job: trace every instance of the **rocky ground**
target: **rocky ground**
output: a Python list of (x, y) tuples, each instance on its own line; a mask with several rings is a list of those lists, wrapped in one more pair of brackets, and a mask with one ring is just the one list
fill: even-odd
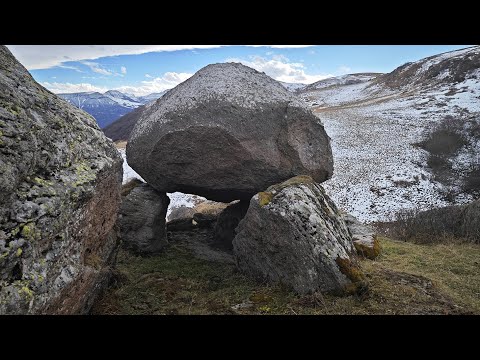
[(140, 257), (123, 250), (119, 252), (114, 286), (94, 306), (92, 314), (233, 314), (448, 314), (480, 314), (480, 278), (477, 270), (480, 248), (474, 245), (419, 245), (395, 241), (385, 238), (379, 239), (384, 252), (374, 261), (365, 259), (360, 262), (367, 278), (368, 290), (359, 295), (338, 297), (316, 293), (312, 295), (297, 295), (285, 288), (254, 282), (237, 271), (230, 254), (211, 247), (212, 231), (206, 228), (193, 231), (171, 232), (170, 245), (160, 254), (148, 257)]

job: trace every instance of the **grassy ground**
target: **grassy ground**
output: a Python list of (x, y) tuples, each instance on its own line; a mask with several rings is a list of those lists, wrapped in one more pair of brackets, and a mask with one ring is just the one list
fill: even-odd
[(459, 244), (445, 245), (419, 245), (394, 241), (382, 238), (383, 253), (376, 261), (363, 260), (362, 264), (369, 283), (369, 291), (359, 296), (337, 297), (319, 294), (299, 296), (282, 287), (255, 283), (237, 272), (234, 265), (201, 260), (194, 257), (192, 252), (181, 242), (174, 243), (161, 255), (146, 258), (138, 257), (121, 250), (118, 257), (116, 283), (94, 307), (93, 314), (447, 314), (480, 313), (480, 246)]

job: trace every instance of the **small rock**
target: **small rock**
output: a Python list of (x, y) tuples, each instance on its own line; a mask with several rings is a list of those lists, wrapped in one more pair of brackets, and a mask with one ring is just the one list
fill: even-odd
[(352, 235), (353, 242), (358, 254), (365, 257), (369, 259), (374, 259), (381, 253), (381, 248), (377, 236), (374, 231), (371, 227), (360, 222), (355, 217), (350, 214), (343, 214), (343, 218), (349, 230)]

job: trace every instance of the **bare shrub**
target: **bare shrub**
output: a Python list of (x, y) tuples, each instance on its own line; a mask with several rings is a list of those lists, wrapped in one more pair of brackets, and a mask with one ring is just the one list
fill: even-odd
[(460, 206), (450, 206), (421, 212), (414, 210), (405, 210), (397, 213), (395, 221), (391, 224), (390, 229), (391, 236), (401, 240), (419, 243), (435, 243), (457, 241), (467, 241), (476, 243), (480, 243), (480, 201), (476, 201), (468, 205)]

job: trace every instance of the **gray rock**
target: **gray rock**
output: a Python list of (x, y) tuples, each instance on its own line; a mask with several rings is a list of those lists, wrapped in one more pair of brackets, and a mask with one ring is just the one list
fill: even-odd
[(168, 214), (167, 221), (169, 222), (174, 220), (183, 219), (192, 219), (195, 212), (194, 208), (191, 207), (181, 206), (180, 207), (173, 209), (169, 215)]
[(194, 225), (192, 221), (194, 219), (190, 218), (178, 218), (180, 219), (176, 219), (169, 221), (166, 225), (167, 231), (184, 231), (191, 230), (197, 227)]
[(26, 69), (17, 61), (6, 47), (0, 45), (0, 314), (76, 314), (88, 312), (94, 300), (105, 287), (109, 279), (109, 267), (115, 255), (117, 239), (114, 227), (120, 202), (120, 191), (122, 176), (122, 158), (111, 142), (103, 134), (91, 116), (69, 104), (35, 82)]
[(216, 201), (228, 202), (238, 199), (250, 199), (254, 194), (270, 185), (283, 181), (295, 175), (309, 174), (319, 183), (332, 176), (333, 161), (329, 139), (319, 119), (293, 94), (276, 81), (264, 74), (238, 63), (226, 63), (206, 66), (189, 79), (171, 90), (156, 102), (145, 107), (132, 133), (126, 149), (128, 164), (149, 183), (159, 191), (197, 194)]
[(150, 254), (159, 252), (162, 248), (168, 244), (166, 233), (166, 214), (170, 200), (165, 193), (160, 193), (147, 184), (143, 184), (134, 188), (122, 201), (118, 218), (118, 223), (123, 246), (128, 249), (140, 254)]
[(346, 214), (342, 214), (344, 220), (352, 236), (353, 242), (358, 254), (370, 259), (375, 259), (379, 255), (381, 250), (380, 245), (375, 232), (372, 227), (362, 223), (360, 221), (350, 214), (344, 213)]
[(198, 226), (198, 227), (203, 228), (208, 228), (214, 226), (215, 223), (217, 219), (217, 215), (213, 213), (196, 213), (193, 215), (193, 219)]
[(219, 214), (214, 230), (214, 236), (215, 244), (227, 250), (232, 250), (233, 248), (232, 242), (236, 234), (235, 231), (240, 221), (244, 218), (249, 206), (249, 202), (245, 201), (240, 201), (230, 205)]
[(352, 238), (344, 221), (335, 205), (324, 192), (323, 188), (308, 176), (298, 176), (280, 184), (269, 187), (266, 192), (261, 192), (252, 198), (246, 215), (237, 228), (237, 234), (233, 241), (234, 255), (239, 269), (257, 279), (291, 286), (298, 293), (305, 294), (317, 291), (339, 293), (355, 291), (363, 276), (357, 264)]

